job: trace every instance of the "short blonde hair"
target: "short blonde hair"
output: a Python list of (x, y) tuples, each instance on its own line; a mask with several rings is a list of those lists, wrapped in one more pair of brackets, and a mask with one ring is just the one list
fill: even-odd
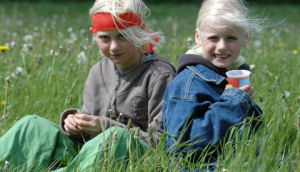
[[(127, 12), (132, 12), (140, 15), (142, 19), (147, 18), (150, 12), (150, 11), (148, 7), (140, 0), (96, 0), (93, 5), (89, 10), (90, 16), (94, 15), (95, 13), (102, 12), (107, 12), (114, 16), (116, 20), (122, 21), (121, 20), (118, 15)], [(157, 45), (157, 42), (153, 39), (153, 35), (158, 35), (158, 33), (150, 33), (140, 26), (135, 26), (124, 29), (118, 29), (119, 32), (128, 40), (132, 42), (135, 46), (140, 47), (150, 44)]]
[(202, 31), (204, 26), (209, 22), (214, 21), (219, 21), (225, 25), (223, 25), (211, 26), (214, 27), (223, 28), (230, 27), (238, 27), (248, 35), (253, 32), (259, 31), (261, 29), (260, 27), (259, 20), (253, 19), (251, 19), (248, 15), (248, 9), (247, 9), (243, 0), (204, 0), (202, 5), (199, 11), (197, 20), (196, 25), (200, 32)]

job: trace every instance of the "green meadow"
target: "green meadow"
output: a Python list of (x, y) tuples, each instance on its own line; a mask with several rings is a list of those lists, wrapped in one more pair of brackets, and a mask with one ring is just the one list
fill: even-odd
[[(61, 111), (71, 107), (80, 108), (82, 104), (82, 95), (84, 83), (91, 66), (102, 58), (89, 30), (90, 22), (88, 11), (93, 2), (77, 3), (7, 3), (0, 3), (0, 46), (9, 46), (8, 50), (0, 50), (0, 137), (18, 120), (27, 114), (37, 114), (58, 124)], [(218, 172), (238, 172), (242, 171), (257, 172), (292, 172), (300, 171), (300, 31), (300, 4), (251, 4), (249, 6), (252, 16), (262, 19), (263, 30), (251, 36), (251, 43), (242, 52), (248, 63), (254, 67), (252, 82), (255, 91), (254, 99), (262, 108), (264, 112), (264, 123), (255, 134), (248, 139), (244, 136), (240, 138), (233, 134), (231, 140), (223, 144), (223, 151), (218, 162)], [(168, 59), (176, 67), (178, 56), (184, 54), (187, 49), (192, 46), (194, 39), (194, 32), (199, 4), (185, 4), (149, 3), (148, 5), (152, 12), (146, 23), (148, 28), (162, 33), (161, 44), (157, 49), (160, 55)], [(128, 167), (124, 168), (114, 162), (105, 164), (102, 168), (108, 171), (160, 171), (179, 171), (182, 166), (194, 169), (203, 165), (203, 161), (193, 164), (181, 157), (176, 158), (168, 154), (161, 144), (158, 148), (149, 151), (146, 156), (136, 160), (130, 160)], [(7, 171), (15, 171), (14, 167), (9, 167)], [(0, 171), (3, 170), (3, 163), (0, 163)], [(243, 127), (247, 131), (247, 122)]]

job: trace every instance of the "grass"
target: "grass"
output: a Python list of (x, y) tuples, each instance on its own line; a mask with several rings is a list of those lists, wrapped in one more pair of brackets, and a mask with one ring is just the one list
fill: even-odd
[[(80, 108), (82, 104), (82, 93), (85, 79), (91, 66), (97, 62), (100, 58), (97, 47), (91, 40), (91, 35), (88, 30), (90, 23), (88, 13), (91, 2), (84, 3), (0, 3), (0, 19), (1, 23), (0, 36), (0, 45), (9, 45), (12, 49), (0, 53), (0, 118), (0, 135), (4, 134), (17, 120), (28, 114), (37, 114), (58, 123), (60, 114), (64, 109), (72, 107)], [(300, 6), (288, 4), (256, 4), (250, 8), (255, 16), (267, 19), (264, 24), (264, 31), (260, 34), (252, 35), (252, 40), (248, 48), (242, 52), (249, 64), (255, 64), (255, 71), (252, 81), (255, 91), (254, 100), (263, 108), (265, 121), (263, 125), (249, 141), (247, 138), (237, 139), (233, 136), (233, 141), (224, 144), (223, 158), (218, 161), (219, 171), (281, 171), (285, 172), (300, 171), (300, 131), (300, 74), (298, 70), (300, 66), (300, 35), (299, 26)], [(163, 32), (162, 43), (158, 50), (162, 56), (166, 57), (173, 65), (177, 66), (177, 57), (185, 52), (193, 42), (193, 33), (199, 5), (195, 4), (157, 4), (149, 4), (152, 14), (148, 21), (150, 29)], [(155, 151), (150, 153), (147, 159), (143, 163), (137, 162), (129, 169), (135, 171), (178, 171), (180, 164), (185, 164), (186, 159), (180, 157), (176, 158), (167, 155), (163, 147), (159, 147)], [(194, 164), (187, 163), (190, 168), (199, 167), (202, 163)], [(116, 166), (108, 165), (112, 171), (121, 171)], [(256, 148), (260, 146), (260, 154), (256, 155)], [(82, 58), (82, 51), (86, 55), (87, 59)], [(5, 79), (9, 76), (9, 81)]]

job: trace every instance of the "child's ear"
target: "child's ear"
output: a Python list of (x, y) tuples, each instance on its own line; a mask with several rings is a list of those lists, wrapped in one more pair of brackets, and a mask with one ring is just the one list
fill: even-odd
[(197, 27), (195, 30), (195, 41), (197, 45), (201, 46), (200, 35), (199, 29)]

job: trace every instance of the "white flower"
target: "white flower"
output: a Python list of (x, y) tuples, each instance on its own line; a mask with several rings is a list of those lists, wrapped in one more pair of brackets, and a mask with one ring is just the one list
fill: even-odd
[(9, 161), (6, 160), (4, 164), (3, 170), (8, 170), (9, 166)]
[(254, 46), (258, 48), (259, 47), (261, 47), (261, 41), (257, 40), (254, 42)]
[(86, 29), (81, 29), (80, 32), (81, 35), (84, 35), (86, 33)]
[(23, 73), (24, 73), (24, 69), (22, 67), (18, 66), (17, 66), (16, 70), (16, 74), (19, 75)]
[(66, 30), (70, 33), (73, 31), (72, 27), (70, 27)]
[(284, 91), (283, 94), (284, 97), (286, 98), (290, 97), (290, 92), (288, 91)]
[(24, 69), (22, 67), (18, 66), (17, 65), (16, 72), (18, 74), (20, 74), (24, 72)]
[(88, 57), (86, 55), (84, 51), (81, 51), (78, 55), (77, 59), (77, 63), (80, 64), (85, 63), (88, 59)]
[(21, 52), (27, 54), (25, 53), (29, 53), (32, 49), (32, 45), (30, 44), (25, 44), (27, 43), (23, 44), (23, 46), (21, 50)]
[(11, 73), (10, 76), (12, 78), (16, 78), (18, 76), (14, 73)]
[(29, 34), (30, 35), (25, 35), (23, 38), (23, 40), (27, 43), (32, 41), (33, 40), (33, 36)]
[(16, 42), (14, 41), (13, 41), (9, 43), (9, 45), (12, 49), (13, 48), (16, 46)]
[(58, 56), (59, 54), (59, 52), (52, 49), (50, 51), (50, 55), (53, 56)]

